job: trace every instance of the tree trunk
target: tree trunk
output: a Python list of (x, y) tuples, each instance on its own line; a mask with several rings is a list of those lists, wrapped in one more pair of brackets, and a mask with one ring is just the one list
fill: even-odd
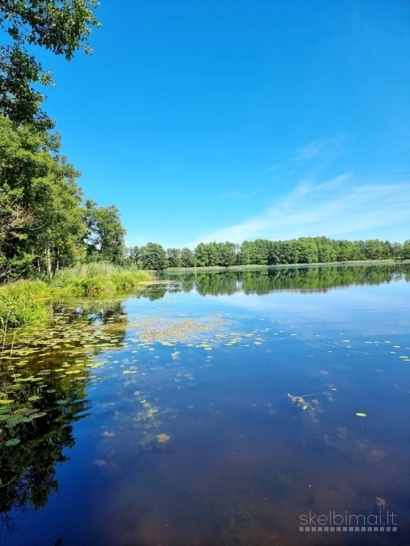
[(54, 274), (59, 271), (59, 257), (60, 251), (58, 248), (56, 251), (56, 261), (55, 265)]
[(51, 256), (50, 247), (48, 246), (47, 245), (45, 253), (46, 265), (47, 276), (50, 278), (52, 277), (52, 271)]

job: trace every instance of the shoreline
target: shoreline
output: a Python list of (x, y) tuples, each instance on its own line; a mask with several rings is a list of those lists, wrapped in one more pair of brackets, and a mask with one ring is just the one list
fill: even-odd
[(161, 273), (165, 273), (169, 272), (174, 273), (212, 271), (234, 271), (266, 269), (302, 268), (315, 267), (330, 267), (362, 266), (393, 265), (410, 264), (410, 260), (395, 260), (388, 259), (384, 260), (363, 260), (336, 262), (301, 263), (291, 264), (253, 265), (237, 265), (225, 267), (223, 266), (202, 266), (182, 268), (168, 268), (161, 271)]

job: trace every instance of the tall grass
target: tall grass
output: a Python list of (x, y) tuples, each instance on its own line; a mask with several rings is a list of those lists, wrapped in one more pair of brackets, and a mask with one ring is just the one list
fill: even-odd
[(117, 266), (107, 263), (91, 263), (60, 270), (50, 282), (51, 286), (59, 291), (59, 295), (76, 296), (85, 296), (131, 290), (143, 281), (147, 281), (151, 278), (147, 273), (134, 268), (128, 268)]
[(3, 328), (10, 326), (16, 326), (24, 323), (39, 322), (48, 318), (50, 310), (50, 305), (49, 301), (50, 287), (44, 281), (27, 281), (21, 280), (0, 287), (0, 322)]
[(129, 291), (138, 286), (141, 282), (150, 280), (150, 276), (145, 272), (140, 271), (135, 268), (125, 268), (106, 263), (91, 263), (61, 270), (50, 280), (22, 280), (0, 286), (0, 322), (4, 327), (44, 321), (50, 316), (52, 299), (79, 297)]

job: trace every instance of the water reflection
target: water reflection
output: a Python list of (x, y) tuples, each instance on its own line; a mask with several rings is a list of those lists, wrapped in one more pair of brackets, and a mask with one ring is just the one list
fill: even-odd
[[(69, 460), (68, 456), (62, 453), (65, 448), (74, 448), (75, 442), (73, 434), (73, 423), (87, 416), (83, 413), (90, 409), (87, 400), (77, 400), (81, 393), (74, 389), (65, 389), (62, 393), (61, 389), (56, 390), (56, 394), (49, 394), (36, 409), (46, 414), (17, 428), (20, 442), (17, 446), (0, 449), (0, 512), (1, 524), (10, 533), (16, 530), (14, 518), (9, 515), (12, 510), (26, 512), (30, 508), (37, 510), (46, 505), (50, 494), (54, 491), (58, 494), (58, 481), (56, 477), (56, 466)], [(56, 402), (58, 396), (63, 396), (67, 403), (63, 406), (59, 406)], [(26, 408), (26, 404), (24, 400), (19, 409)], [(56, 383), (50, 382), (53, 386), (57, 387)], [(15, 406), (20, 405), (17, 399)]]
[[(173, 276), (171, 284), (153, 286), (128, 301), (55, 304), (54, 322), (38, 331), (22, 331), (2, 361), (2, 399), (13, 403), (1, 404), (0, 497), (3, 523), (12, 530), (12, 515), (20, 527), (6, 544), (53, 544), (61, 536), (64, 544), (111, 546), (155, 546), (162, 544), (185, 546), (258, 546), (305, 544), (390, 544), (387, 534), (301, 536), (297, 525), (301, 514), (351, 511), (367, 515), (390, 509), (401, 516), (396, 544), (405, 544), (409, 531), (408, 416), (410, 347), (408, 341), (407, 284), (410, 267), (384, 266), (203, 273)], [(256, 297), (202, 298), (208, 294), (236, 294), (242, 290), (247, 294), (270, 294), (264, 299)], [(314, 312), (318, 299), (329, 309), (326, 317)], [(24, 520), (17, 512), (29, 509), (39, 510)], [(358, 285), (351, 293), (328, 289)], [(251, 299), (265, 301), (265, 306), (251, 307)], [(18, 438), (20, 443), (6, 447), (4, 442)], [(385, 284), (376, 290), (359, 286)], [(60, 499), (49, 493), (57, 491), (60, 480)], [(288, 294), (271, 294), (284, 289)]]
[(384, 265), (382, 266), (349, 266), (329, 267), (281, 268), (275, 269), (232, 271), (217, 271), (211, 272), (199, 271), (195, 273), (163, 273), (163, 277), (181, 284), (173, 286), (172, 291), (189, 292), (194, 289), (201, 295), (229, 295), (240, 292), (247, 294), (254, 293), (261, 295), (277, 290), (312, 290), (324, 292), (331, 288), (346, 287), (353, 285), (376, 285), (404, 279), (408, 282), (410, 278), (409, 268), (405, 265)]
[[(27, 512), (30, 508), (36, 510), (46, 505), (51, 492), (58, 493), (57, 467), (70, 459), (63, 451), (74, 447), (73, 424), (88, 415), (91, 410), (86, 388), (97, 383), (91, 372), (96, 365), (94, 360), (101, 352), (110, 348), (119, 349), (124, 345), (126, 316), (122, 302), (99, 302), (93, 301), (74, 306), (55, 304), (52, 323), (38, 328), (27, 328), (9, 335), (10, 339), (4, 343), (0, 355), (0, 524), (9, 532), (15, 531), (15, 518), (10, 516), (11, 511)], [(98, 334), (100, 327), (107, 328), (102, 334)]]

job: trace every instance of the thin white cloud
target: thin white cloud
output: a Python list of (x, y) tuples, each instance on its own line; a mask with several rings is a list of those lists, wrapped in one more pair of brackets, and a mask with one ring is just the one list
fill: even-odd
[(267, 168), (265, 172), (273, 172), (281, 169), (285, 167), (288, 168), (292, 165), (294, 166), (303, 164), (314, 158), (329, 161), (339, 154), (342, 147), (348, 137), (343, 134), (338, 134), (328, 139), (319, 138), (298, 149), (289, 159), (279, 162)]
[(396, 233), (403, 233), (398, 242), (408, 238), (410, 234), (404, 232), (409, 223), (410, 197), (410, 182), (378, 183), (360, 183), (354, 180), (352, 174), (346, 173), (334, 179), (318, 184), (303, 182), (263, 212), (240, 223), (205, 234), (197, 241), (192, 242), (189, 246), (193, 247), (200, 242), (227, 241), (237, 243), (258, 238), (281, 240), (306, 236), (325, 236), (339, 238), (361, 238), (363, 233), (378, 232), (373, 236), (382, 238), (386, 228), (396, 227)]
[(300, 149), (297, 154), (295, 159), (298, 161), (310, 159), (320, 154), (325, 147), (326, 141), (322, 139), (317, 139), (305, 146)]

